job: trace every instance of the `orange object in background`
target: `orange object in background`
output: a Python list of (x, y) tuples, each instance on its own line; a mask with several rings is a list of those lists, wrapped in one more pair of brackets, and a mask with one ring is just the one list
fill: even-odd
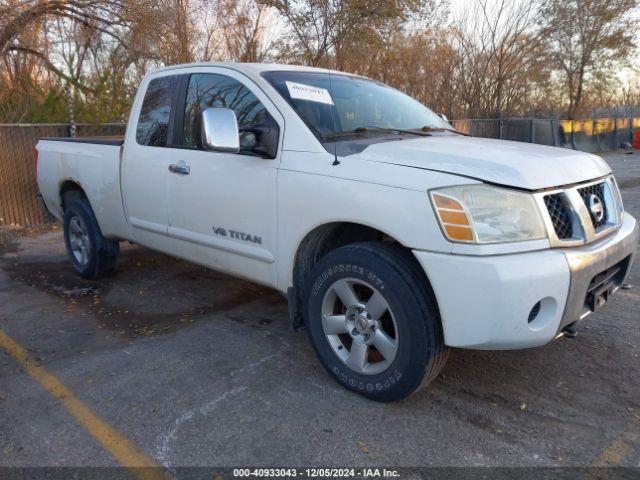
[(635, 132), (632, 145), (633, 148), (636, 149), (640, 150), (640, 130), (639, 130)]

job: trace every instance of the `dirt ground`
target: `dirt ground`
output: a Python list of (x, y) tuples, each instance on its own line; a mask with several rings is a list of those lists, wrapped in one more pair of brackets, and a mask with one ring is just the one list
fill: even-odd
[[(636, 262), (629, 281), (633, 288), (619, 291), (606, 308), (584, 321), (575, 340), (562, 339), (535, 350), (492, 352), (454, 350), (442, 375), (426, 390), (401, 403), (377, 404), (342, 389), (329, 377), (317, 361), (304, 333), (289, 329), (286, 301), (279, 293), (135, 246), (124, 246), (115, 278), (97, 281), (82, 280), (74, 274), (66, 257), (59, 227), (33, 231), (0, 230), (0, 331), (12, 339), (38, 368), (27, 367), (0, 347), (0, 466), (116, 466), (121, 463), (92, 423), (96, 418), (116, 431), (123, 451), (130, 448), (161, 466), (382, 466), (640, 466), (640, 265)], [(627, 210), (640, 218), (640, 153), (606, 155), (618, 177)], [(68, 402), (70, 394), (93, 415), (83, 423)], [(69, 391), (56, 396), (56, 383), (42, 376), (44, 369)]]

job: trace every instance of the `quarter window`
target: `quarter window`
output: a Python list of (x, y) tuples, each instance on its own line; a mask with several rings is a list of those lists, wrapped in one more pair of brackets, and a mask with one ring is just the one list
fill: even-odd
[(153, 79), (149, 83), (145, 95), (138, 120), (136, 134), (137, 142), (142, 145), (161, 147), (166, 147), (172, 106), (178, 89), (178, 76), (168, 76)]

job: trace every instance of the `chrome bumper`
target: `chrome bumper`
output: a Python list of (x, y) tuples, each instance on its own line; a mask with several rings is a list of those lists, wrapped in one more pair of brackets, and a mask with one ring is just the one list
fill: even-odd
[[(599, 241), (580, 247), (562, 249), (568, 263), (570, 271), (570, 286), (566, 305), (560, 325), (559, 331), (568, 325), (587, 316), (594, 311), (594, 305), (591, 290), (595, 289), (607, 298), (619, 288), (629, 273), (640, 237), (640, 230), (634, 218), (630, 215), (625, 213), (621, 227), (614, 233)], [(603, 278), (595, 278), (601, 274)]]

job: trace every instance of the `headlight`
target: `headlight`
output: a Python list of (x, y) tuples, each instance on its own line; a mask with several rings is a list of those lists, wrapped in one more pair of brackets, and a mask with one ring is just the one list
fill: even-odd
[(526, 241), (547, 238), (546, 229), (537, 205), (532, 195), (502, 188), (481, 184), (436, 189), (430, 192), (431, 200), (445, 235), (454, 242), (477, 243), (492, 243)]

